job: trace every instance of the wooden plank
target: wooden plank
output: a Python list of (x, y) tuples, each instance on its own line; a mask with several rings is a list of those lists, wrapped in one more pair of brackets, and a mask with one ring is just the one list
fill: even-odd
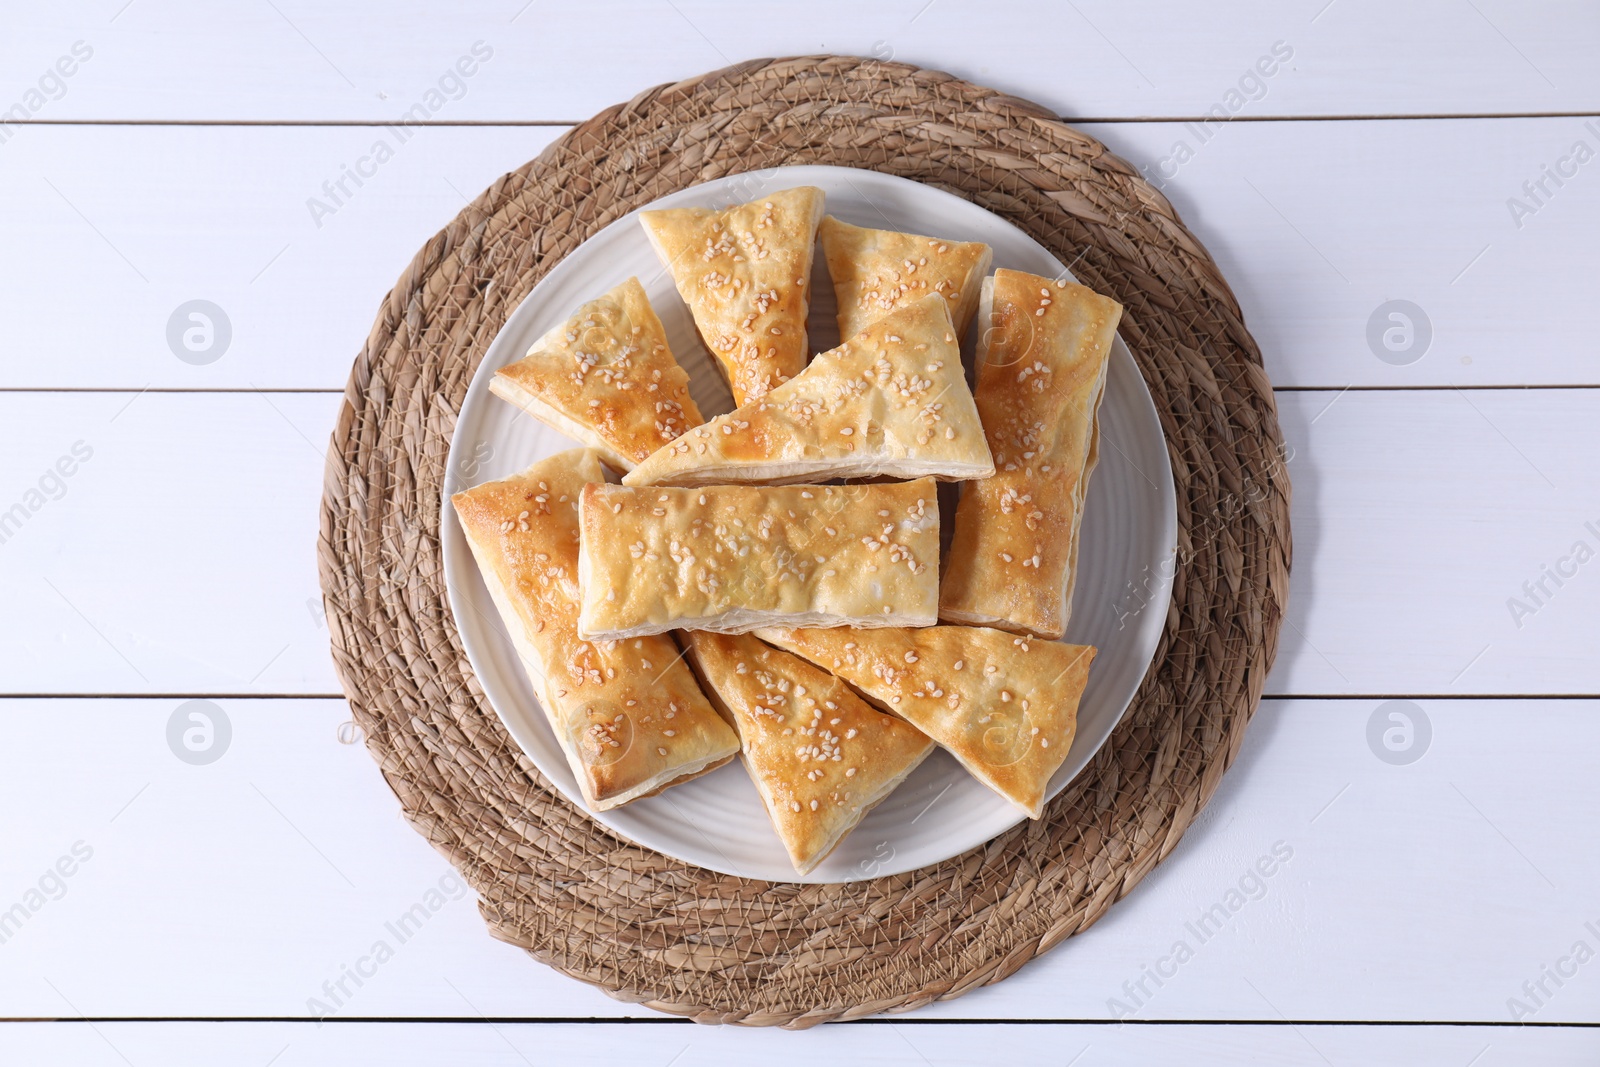
[[(1592, 384), (1600, 380), (1590, 353), (1600, 317), (1585, 288), (1600, 272), (1600, 252), (1584, 238), (1600, 224), (1600, 186), (1572, 158), (1578, 141), (1600, 156), (1600, 120), (1555, 118), (1495, 121), (1239, 124), (1212, 130), (1196, 125), (1097, 124), (1087, 128), (1156, 183), (1211, 252), (1237, 295), (1276, 386), (1288, 387)], [(1556, 166), (1577, 173), (1558, 187), (1545, 173)]]
[[(555, 128), (429, 128), (402, 144), (386, 129), (360, 127), (44, 127), (24, 129), (6, 145), (0, 176), (0, 220), (15, 252), (0, 264), (0, 310), (13, 326), (0, 360), (0, 388), (342, 388), (382, 298), (419, 247), (496, 177), (526, 161), (562, 131)], [(1600, 182), (1579, 174), (1515, 220), (1506, 205), (1513, 198), (1533, 206), (1522, 185), (1561, 161), (1579, 139), (1600, 150), (1600, 127), (1575, 118), (1471, 121), (1238, 123), (1211, 131), (1180, 123), (1092, 125), (1088, 130), (1150, 174), (1216, 256), (1281, 387), (1600, 384), (1600, 370), (1589, 355), (1600, 314), (1584, 287), (1600, 270), (1600, 254), (1586, 236), (1600, 226)], [(231, 329), (230, 343), (184, 358), (181, 307), (199, 298), (219, 306)], [(1409, 351), (1393, 353), (1368, 339), (1395, 325), (1380, 308), (1398, 298), (1419, 306)], [(380, 140), (396, 153), (357, 188), (344, 170), (372, 157)], [(1194, 154), (1179, 166), (1179, 142)]]
[[(403, 145), (393, 132), (371, 128), (70, 128), (26, 129), (4, 147), (6, 166), (0, 170), (0, 218), (14, 250), (0, 265), (0, 312), (19, 325), (0, 358), (0, 382), (9, 387), (342, 388), (382, 299), (422, 245), (497, 177), (537, 154), (559, 131), (547, 128), (418, 130)], [(192, 324), (179, 309), (197, 300), (209, 301), (218, 332), (192, 353), (181, 335)], [(395, 153), (358, 187), (347, 168), (373, 169), (381, 141)], [(85, 314), (81, 299), (92, 292), (93, 314)]]
[[(0, 545), (0, 596), (14, 608), (0, 619), (0, 646), (11, 648), (0, 691), (12, 693), (336, 693), (315, 572), (314, 544), (322, 478), (322, 453), (341, 398), (325, 394), (0, 394), (0, 511), (38, 504)], [(1591, 390), (1444, 392), (1287, 392), (1279, 395), (1280, 415), (1293, 456), (1295, 561), (1289, 615), (1269, 692), (1299, 694), (1600, 693), (1600, 664), (1592, 654), (1592, 622), (1600, 608), (1600, 564), (1577, 562), (1579, 541), (1600, 552), (1600, 476), (1588, 459), (1600, 448)], [(65, 479), (47, 473), (80, 442), (94, 454)], [(1138, 611), (1139, 599), (1131, 592), (1118, 611)], [(1571, 572), (1558, 586), (1546, 567)]]
[(1281, 693), (1459, 694), (1464, 693), (1600, 693), (1600, 667), (1586, 650), (1600, 606), (1600, 567), (1582, 563), (1600, 552), (1600, 474), (1589, 460), (1600, 439), (1592, 414), (1595, 393), (1585, 390), (1280, 393), (1279, 413), (1290, 448), (1295, 556), (1288, 619), (1269, 691)]
[[(439, 121), (578, 120), (647, 88), (755, 57), (827, 53), (892, 58), (942, 70), (1039, 101), (1063, 114), (1079, 116), (1194, 116), (1216, 107), (1246, 116), (1477, 113), (1593, 110), (1600, 105), (1600, 78), (1589, 59), (1598, 21), (1592, 8), (1569, 0), (1518, 5), (1511, 0), (1395, 5), (1300, 3), (1288, 7), (1238, 0), (1199, 7), (1174, 2), (1131, 9), (1103, 0), (1061, 7), (1041, 0), (1007, 3), (994, 10), (910, 0), (868, 9), (844, 0), (814, 2), (801, 20), (771, 1), (742, 4), (735, 19), (709, 0), (616, 3), (597, 16), (588, 7), (530, 7), (525, 0), (493, 0), (376, 13), (366, 4), (317, 4), (296, 0), (217, 11), (197, 0), (131, 7), (111, 0), (87, 8), (31, 7), (11, 15), (5, 52), (17, 100), (80, 39), (93, 53), (71, 77), (44, 85), (35, 113), (39, 119), (389, 120), (419, 102)], [(461, 57), (472, 75), (450, 80)]]
[(4, 485), (0, 554), (0, 598), (15, 607), (3, 625), (7, 692), (336, 692), (315, 566), (315, 539), (325, 451), (339, 397), (325, 394), (174, 394), (148, 393), (6, 394), (0, 397), (0, 485)]
[[(1551, 741), (1576, 754), (1600, 745), (1600, 700), (1425, 700), (1408, 709), (1415, 763), (1387, 763), (1368, 742), (1375, 712), (1383, 730), (1404, 727), (1379, 700), (1267, 701), (1213, 802), (1165, 863), (1096, 926), (999, 985), (917, 1013), (921, 1019), (1514, 1021), (1516, 999), (1537, 1023), (1600, 1021), (1600, 964), (1588, 960), (1556, 986), (1544, 969), (1572, 969), (1575, 943), (1600, 946), (1600, 920), (1592, 890), (1600, 871), (1595, 850), (1571, 847), (1600, 816), (1600, 786), (1581, 758), (1552, 758)], [(469, 897), (458, 898), (447, 865), (402, 820), (369, 755), (335, 739), (346, 710), (341, 700), (222, 700), (214, 702), (232, 729), (227, 749), (206, 766), (179, 761), (166, 737), (180, 700), (15, 700), (0, 702), (0, 806), (20, 813), (0, 854), (0, 908), (22, 902), (62, 857), (90, 850), (69, 876), (51, 880), (25, 920), (13, 920), (0, 956), (0, 997), (10, 1017), (305, 1017), (330, 1005), (336, 1017), (500, 1018), (649, 1016), (539, 965), (486, 934)], [(440, 895), (402, 942), (389, 926), (416, 904), (430, 905), (430, 890)], [(367, 972), (358, 987), (345, 969)], [(393, 954), (377, 961), (380, 940)]]
[(612, 1065), (670, 1063), (741, 1067), (754, 1056), (773, 1067), (809, 1067), (819, 1062), (869, 1062), (887, 1067), (981, 1067), (998, 1062), (1044, 1062), (1089, 1065), (1181, 1064), (1185, 1067), (1233, 1067), (1241, 1062), (1304, 1067), (1357, 1063), (1378, 1067), (1459, 1066), (1478, 1056), (1477, 1067), (1538, 1063), (1544, 1067), (1589, 1067), (1600, 1043), (1593, 1031), (1467, 1027), (1177, 1025), (1156, 1027), (1015, 1024), (920, 1026), (911, 1017), (824, 1027), (799, 1033), (679, 1024), (659, 1026), (608, 1024), (361, 1023), (320, 1028), (294, 1023), (109, 1023), (11, 1024), (0, 1028), (0, 1053), (15, 1061), (114, 1067), (150, 1062), (182, 1067), (273, 1062), (288, 1067), (340, 1067), (351, 1062), (381, 1062), (392, 1067), (428, 1067), (440, 1063), (525, 1067), (537, 1063)]

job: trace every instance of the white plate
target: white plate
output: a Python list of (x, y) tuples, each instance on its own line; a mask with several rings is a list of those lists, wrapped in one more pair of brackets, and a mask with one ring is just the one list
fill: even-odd
[[(488, 392), (493, 371), (524, 356), (531, 343), (582, 304), (635, 274), (663, 321), (672, 349), (692, 377), (692, 393), (706, 417), (732, 409), (729, 396), (674, 287), (632, 213), (587, 240), (534, 287), (496, 336), (465, 397), (449, 455), (441, 533), (451, 608), (476, 675), (507, 729), (547, 778), (581, 808), (580, 793), (471, 557), (447, 496), (465, 487), (507, 476), (575, 443)], [(1079, 712), (1076, 739), (1049, 789), (1052, 797), (1083, 769), (1122, 717), (1151, 662), (1168, 609), (1177, 527), (1174, 488), (1162, 429), (1144, 382), (1120, 337), (1112, 354), (1101, 414), (1102, 446), (1086, 502), (1069, 641), (1099, 647)], [(1021, 821), (1017, 810), (972, 778), (949, 755), (937, 750), (809, 876), (797, 877), (739, 760), (709, 775), (594, 818), (623, 837), (681, 860), (725, 873), (774, 881), (845, 882), (908, 871), (952, 857), (981, 844)], [(763, 190), (813, 184), (827, 192), (827, 213), (856, 224), (989, 243), (997, 266), (1070, 279), (1065, 266), (1021, 230), (969, 202), (926, 185), (870, 171), (820, 166), (797, 166), (733, 176), (681, 191), (651, 206), (727, 206), (759, 197)], [(812, 283), (811, 340), (814, 352), (836, 344), (832, 290), (819, 253)]]

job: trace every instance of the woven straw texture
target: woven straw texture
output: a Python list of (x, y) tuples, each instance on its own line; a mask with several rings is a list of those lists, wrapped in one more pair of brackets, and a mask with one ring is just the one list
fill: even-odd
[[(1272, 661), (1286, 602), (1290, 556), (1289, 491), (1271, 387), (1228, 285), (1166, 200), (1125, 163), (1037, 106), (930, 70), (857, 58), (814, 56), (749, 62), (645, 93), (578, 126), (524, 167), (499, 179), (418, 253), (384, 303), (350, 378), (328, 456), (318, 555), (336, 663), (357, 722), (411, 823), (468, 878), (493, 935), (621, 999), (702, 1021), (797, 1027), (920, 1006), (998, 981), (1096, 920), (1170, 852), (1212, 794), (1237, 753)], [(1180, 534), (1172, 603), (1156, 659), (1123, 723), (1091, 764), (1045, 812), (964, 856), (903, 875), (833, 887), (759, 883), (694, 868), (611, 836), (547, 784), (504, 730), (473, 677), (446, 602), (439, 538), (441, 485), (456, 414), (476, 366), (508, 314), (550, 268), (609, 222), (658, 197), (727, 174), (799, 162), (869, 168), (925, 182), (966, 198), (1019, 225), (1069, 265), (1080, 281), (1126, 305), (1121, 331), (1155, 396), (1178, 488)]]

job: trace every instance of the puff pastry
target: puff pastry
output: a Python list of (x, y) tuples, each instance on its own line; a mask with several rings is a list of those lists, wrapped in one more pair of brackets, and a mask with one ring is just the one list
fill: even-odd
[(985, 327), (978, 355), (976, 402), (998, 470), (993, 478), (964, 487), (955, 518), (950, 560), (941, 591), (940, 617), (945, 621), (986, 625), (1053, 638), (1062, 637), (1069, 619), (1085, 490), (1098, 458), (1098, 414), (1111, 348), (1122, 311), (1121, 305), (1080, 285), (1002, 269), (985, 282), (980, 321)]
[(848, 339), (882, 316), (932, 294), (945, 299), (958, 337), (964, 336), (978, 305), (981, 284), (992, 263), (992, 248), (981, 242), (956, 242), (907, 233), (858, 227), (828, 215), (819, 226), (820, 245), (837, 295), (839, 337)]
[(837, 348), (818, 355), (802, 373), (764, 395), (662, 447), (622, 479), (628, 485), (757, 482), (772, 484), (879, 476), (960, 480), (990, 477), (995, 469), (975, 404), (967, 385), (957, 340), (944, 298), (933, 294), (885, 316)]
[(583, 485), (604, 478), (597, 450), (575, 449), (551, 457), (506, 480), (487, 483), (454, 495), (451, 499), (479, 568), (587, 803), (596, 812), (608, 810), (702, 774), (730, 760), (738, 748), (738, 737), (705, 698), (671, 637), (660, 636), (624, 641), (586, 641), (578, 636), (578, 498)]
[(807, 352), (806, 321), (816, 230), (823, 213), (824, 195), (819, 188), (801, 187), (782, 191), (724, 210), (685, 208), (641, 212), (641, 222), (656, 251), (671, 272), (703, 338), (725, 372), (737, 404), (759, 397), (805, 368)]
[(701, 632), (687, 635), (690, 658), (713, 704), (735, 723), (741, 742), (742, 759), (797, 872), (805, 875), (825, 859), (871, 808), (888, 796), (932, 751), (934, 742), (906, 722), (871, 708), (843, 682), (802, 659), (746, 635), (727, 635)]
[(818, 664), (858, 688), (878, 705), (908, 721), (956, 757), (977, 778), (1034, 819), (1040, 818), (1049, 781), (1066, 757), (1075, 733), (1077, 709), (1096, 649), (1018, 636), (994, 629), (944, 625), (921, 629), (849, 630), (762, 629), (756, 636)]
[(490, 383), (491, 391), (576, 440), (594, 448), (618, 471), (628, 471), (663, 445), (704, 421), (688, 391), (688, 376), (672, 356), (663, 328), (637, 278), (632, 277), (606, 294), (581, 306), (568, 320), (550, 331), (532, 346), (526, 357), (497, 371)]
[(677, 629), (738, 633), (769, 625), (885, 627), (930, 625), (936, 621), (939, 517), (933, 480), (841, 486), (642, 488), (600, 484), (585, 485), (581, 496), (579, 574), (582, 600), (579, 633), (586, 638), (625, 638)]

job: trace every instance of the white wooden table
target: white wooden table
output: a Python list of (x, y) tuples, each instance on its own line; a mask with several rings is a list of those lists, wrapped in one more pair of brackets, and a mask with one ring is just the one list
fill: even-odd
[[(1600, 1060), (1600, 655), (1600, 360), (1600, 63), (1600, 8), (1571, 2), (1311, 0), (1148, 5), (815, 0), (804, 6), (637, 0), (609, 12), (540, 0), (402, 6), (278, 0), (83, 0), (55, 5), (4, 0), (0, 14), (0, 458), (0, 1017), (0, 1064), (774, 1063), (1592, 1064)], [(444, 862), (402, 820), (369, 755), (338, 737), (349, 715), (332, 672), (313, 559), (324, 450), (346, 375), (381, 298), (417, 247), (485, 186), (581, 119), (648, 86), (747, 58), (822, 51), (885, 56), (943, 69), (1047, 104), (1147, 171), (1224, 267), (1275, 381), (1295, 489), (1293, 597), (1276, 668), (1238, 763), (1175, 853), (1098, 925), (998, 986), (910, 1015), (795, 1033), (701, 1028), (618, 1003), (492, 940)], [(187, 699), (213, 700), (232, 726), (223, 759), (191, 766), (168, 748), (168, 720)], [(443, 902), (389, 960), (360, 964), (393, 918), (428, 898)], [(168, 321), (194, 299), (220, 307), (231, 335), (183, 339)], [(386, 124), (420, 103), (427, 127), (379, 163)], [(1189, 925), (1220, 902), (1228, 919), (1202, 941)], [(342, 1007), (327, 1025), (307, 1020), (343, 981)], [(1291, 855), (1268, 880), (1247, 875), (1274, 848)], [(1238, 121), (1199, 126), (1214, 106)]]

